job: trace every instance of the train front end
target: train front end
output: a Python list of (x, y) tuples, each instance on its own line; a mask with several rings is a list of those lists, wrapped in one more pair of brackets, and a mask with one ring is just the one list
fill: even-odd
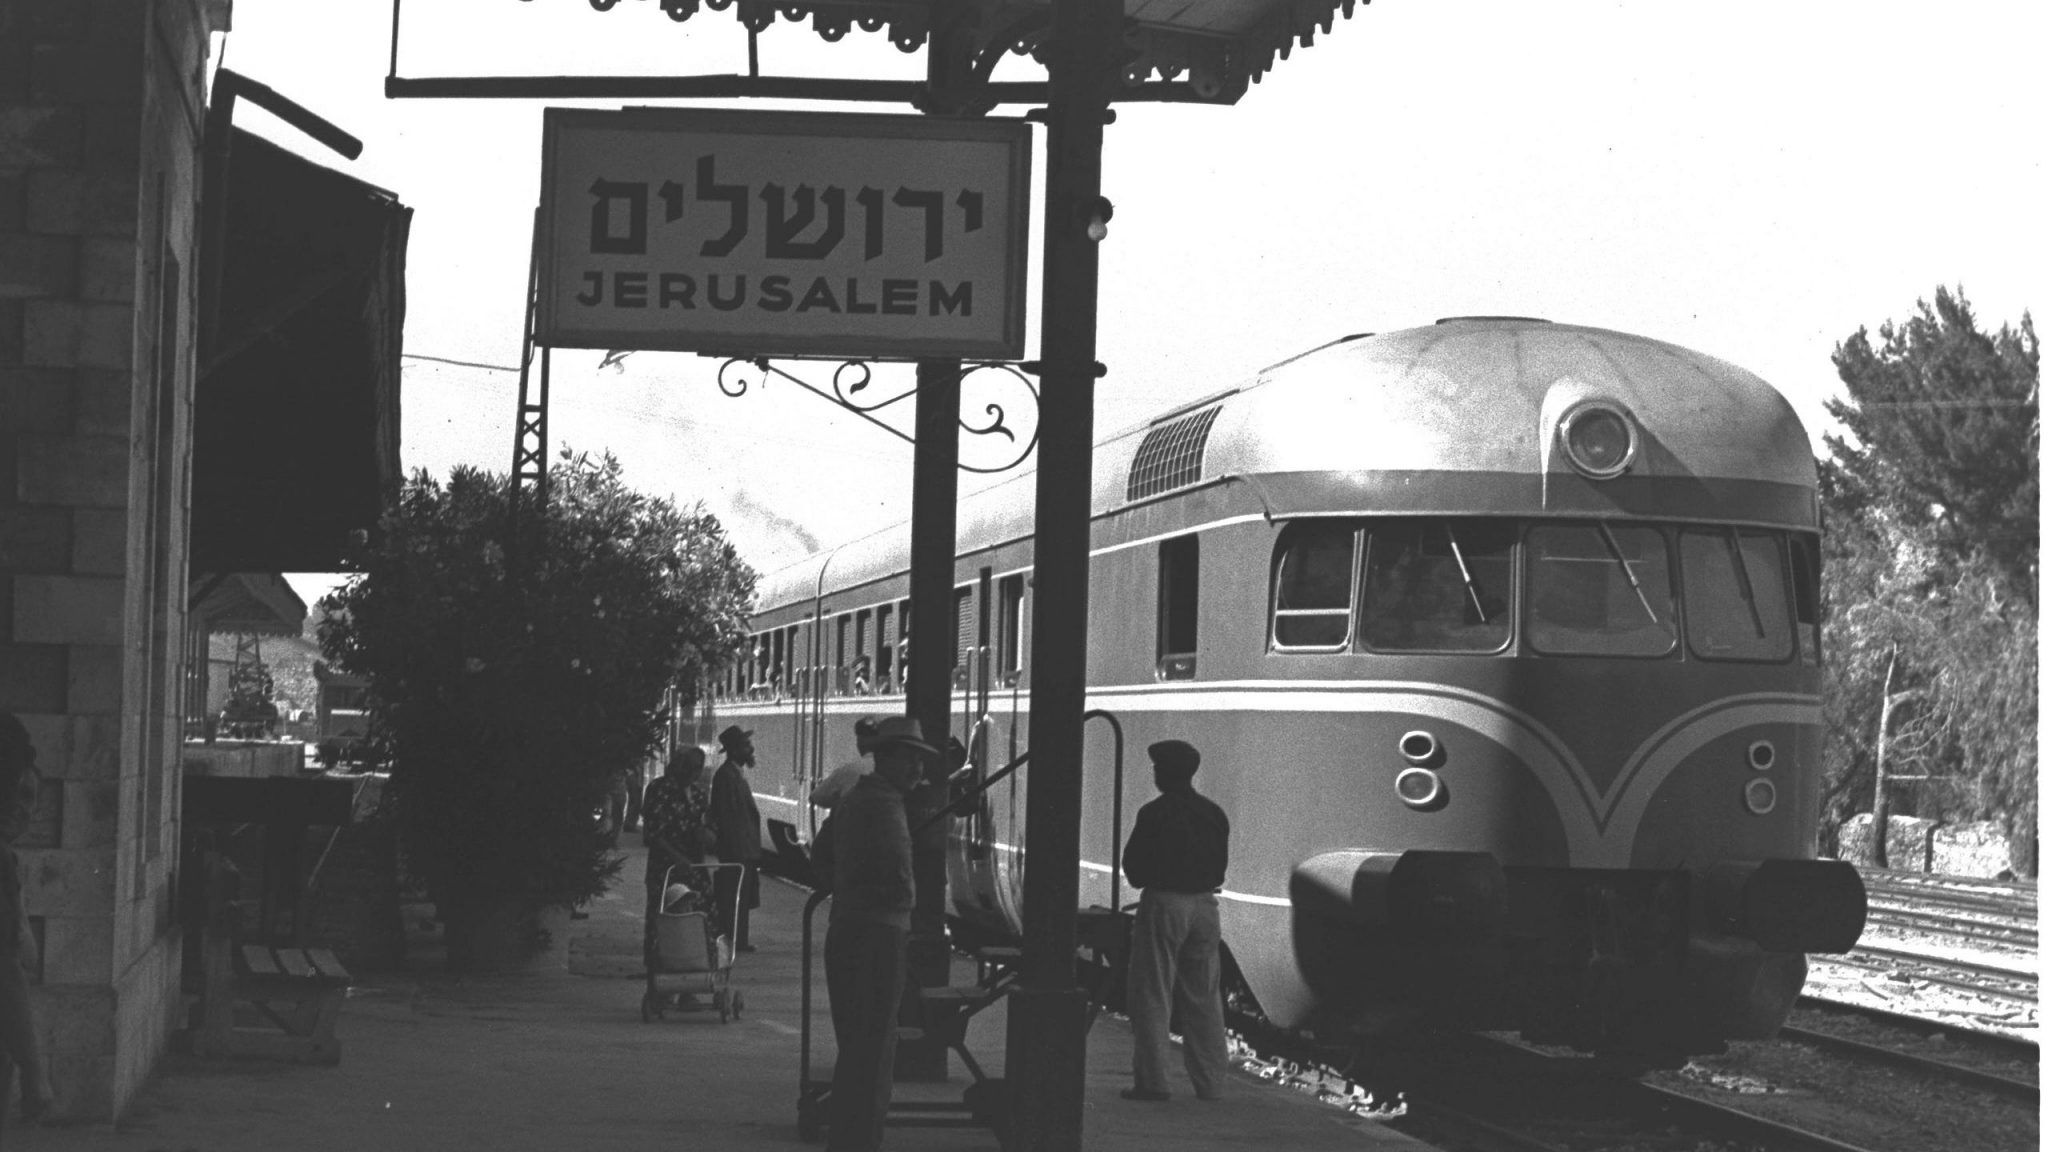
[[(1853, 867), (1815, 858), (1821, 738), (1818, 526), (1811, 450), (1795, 415), (1770, 386), (1730, 364), (1639, 337), (1532, 321), (1481, 320), (1392, 334), (1304, 361), (1260, 403), (1256, 422), (1289, 427), (1292, 448), (1246, 464), (1283, 516), (1272, 549), (1264, 681), (1289, 697), (1241, 725), (1239, 759), (1286, 748), (1285, 799), (1238, 836), (1238, 858), (1254, 871), (1287, 873), (1287, 956), (1232, 944), (1263, 1004), (1284, 1022), (1378, 1029), (1408, 1021), (1518, 1031), (1528, 1039), (1659, 1064), (1775, 1032), (1803, 985), (1806, 953), (1847, 951), (1862, 932), (1865, 894)], [(1276, 467), (1284, 454), (1325, 466)]]

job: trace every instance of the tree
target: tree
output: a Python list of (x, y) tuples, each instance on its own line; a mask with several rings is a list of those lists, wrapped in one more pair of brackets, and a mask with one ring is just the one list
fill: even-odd
[[(349, 583), (322, 603), (321, 647), (339, 667), (368, 679), (375, 736), (391, 766), (390, 803), (407, 860), (427, 883), (450, 929), (450, 964), (474, 969), (496, 963), (508, 933), (531, 944), (540, 908), (572, 905), (599, 894), (618, 869), (590, 817), (614, 771), (633, 767), (659, 738), (663, 697), (672, 686), (691, 699), (701, 677), (722, 667), (741, 642), (755, 580), (711, 514), (636, 493), (624, 485), (617, 460), (564, 453), (550, 472), (550, 496), (543, 513), (503, 475), (457, 467), (444, 486), (422, 471), (406, 481)], [(523, 518), (519, 564), (509, 563), (504, 543), (515, 501)]]
[(2029, 316), (1989, 337), (1980, 333), (1961, 293), (1941, 290), (1904, 325), (1884, 324), (1875, 350), (1862, 329), (1837, 348), (1834, 359), (1849, 396), (1828, 406), (1854, 438), (1827, 436), (1830, 458), (1821, 462), (1826, 630), (1825, 708), (1829, 741), (1824, 764), (1823, 839), (1832, 842), (1842, 820), (1879, 794), (1878, 759), (1918, 787), (1897, 793), (1903, 812), (1940, 819), (1996, 819), (2009, 836), (2016, 868), (2032, 875), (2037, 807), (2038, 346)]
[(2024, 314), (2017, 330), (2007, 325), (1991, 336), (1980, 332), (1963, 292), (1942, 287), (1903, 324), (1883, 323), (1876, 348), (1863, 328), (1838, 346), (1832, 358), (1848, 395), (1825, 406), (1854, 439), (1828, 435), (1825, 442), (1840, 473), (1842, 511), (1881, 505), (1910, 525), (1931, 527), (1934, 539), (1954, 560), (1982, 550), (2005, 580), (2009, 594), (2033, 600), (2038, 549), (2039, 349), (2030, 314)]

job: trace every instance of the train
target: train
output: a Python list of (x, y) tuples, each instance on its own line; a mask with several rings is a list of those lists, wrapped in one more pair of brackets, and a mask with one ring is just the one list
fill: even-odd
[[(1854, 867), (1816, 856), (1822, 735), (1819, 517), (1814, 456), (1797, 414), (1771, 385), (1731, 363), (1643, 336), (1527, 318), (1475, 317), (1333, 341), (1099, 441), (1093, 453), (1081, 902), (1111, 907), (1135, 897), (1114, 873), (1117, 846), (1153, 789), (1141, 749), (1165, 737), (1192, 742), (1204, 755), (1196, 782), (1232, 819), (1229, 873), (1219, 897), (1228, 964), (1271, 1024), (1326, 1035), (1391, 1035), (1410, 1028), (1486, 1029), (1652, 1067), (1775, 1033), (1804, 984), (1807, 954), (1848, 951), (1862, 933), (1866, 896)], [(708, 710), (755, 731), (759, 803), (776, 843), (799, 846), (816, 829), (807, 791), (853, 753), (854, 720), (903, 711), (910, 554), (907, 523), (819, 553), (762, 580), (748, 650), (710, 686)], [(1028, 749), (1034, 488), (1026, 472), (958, 503), (951, 735), (969, 751), (965, 777), (983, 783)], [(1020, 933), (1027, 760), (956, 819), (948, 840), (949, 913), (961, 927)]]

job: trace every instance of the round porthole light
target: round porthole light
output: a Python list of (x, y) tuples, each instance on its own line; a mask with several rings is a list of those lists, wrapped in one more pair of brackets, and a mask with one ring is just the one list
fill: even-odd
[(1776, 786), (1767, 778), (1753, 778), (1744, 785), (1742, 792), (1745, 807), (1753, 814), (1760, 816), (1769, 814), (1775, 807), (1777, 800)]
[(1622, 410), (1610, 404), (1596, 402), (1582, 405), (1568, 412), (1560, 423), (1560, 437), (1568, 460), (1576, 470), (1591, 479), (1602, 480), (1614, 478), (1628, 470), (1638, 451), (1638, 436), (1635, 424)]
[(1750, 767), (1758, 771), (1767, 771), (1775, 765), (1775, 747), (1769, 740), (1759, 740), (1750, 744), (1747, 751), (1747, 757)]
[(1412, 764), (1418, 766), (1427, 766), (1435, 759), (1439, 751), (1440, 745), (1432, 733), (1422, 730), (1414, 730), (1403, 735), (1398, 742), (1398, 748), (1402, 757)]
[(1394, 786), (1397, 794), (1404, 804), (1416, 809), (1426, 809), (1436, 805), (1443, 795), (1443, 783), (1440, 776), (1431, 769), (1419, 767), (1409, 767), (1395, 777)]

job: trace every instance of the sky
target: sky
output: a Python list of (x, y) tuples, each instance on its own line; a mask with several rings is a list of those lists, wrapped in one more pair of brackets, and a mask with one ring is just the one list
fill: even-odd
[[(1975, 0), (1939, 5), (1834, 0), (1706, 5), (1578, 0), (1377, 0), (1277, 65), (1233, 107), (1124, 105), (1106, 135), (1103, 186), (1117, 210), (1102, 245), (1097, 430), (1106, 433), (1244, 379), (1263, 366), (1351, 332), (1396, 330), (1455, 315), (1516, 314), (1635, 332), (1710, 353), (1755, 371), (1789, 396), (1820, 451), (1824, 400), (1839, 393), (1829, 354), (1844, 337), (1909, 313), (1939, 285), (1961, 285), (1987, 329), (2041, 305), (2048, 263), (2038, 206), (2048, 201), (2039, 142), (2041, 23), (2034, 6)], [(347, 162), (244, 101), (237, 125), (392, 192), (415, 209), (408, 261), (407, 353), (489, 366), (517, 363), (531, 219), (539, 191), (541, 102), (385, 100), (391, 8), (380, 0), (237, 0), (216, 57), (361, 137), (362, 157)], [(761, 571), (909, 516), (911, 446), (779, 380), (729, 399), (717, 388), (718, 361), (678, 353), (638, 353), (601, 368), (599, 351), (555, 352), (550, 440), (617, 455), (634, 487), (716, 512), (742, 554)], [(651, 0), (626, 0), (600, 14), (584, 0), (407, 0), (399, 74), (701, 74), (745, 70), (746, 40), (730, 9), (671, 23)], [(417, 357), (406, 361), (401, 450), (405, 468), (510, 467), (517, 375)], [(764, 74), (922, 78), (922, 61), (861, 30), (829, 45), (803, 25), (779, 22), (759, 39)], [(999, 402), (1026, 429), (1030, 405), (995, 372), (970, 379), (964, 411)], [(1040, 79), (1035, 63), (1010, 57), (996, 79)], [(876, 388), (908, 386), (907, 369), (881, 366)], [(332, 579), (294, 577), (309, 603)], [(829, 389), (829, 366), (788, 366)]]

